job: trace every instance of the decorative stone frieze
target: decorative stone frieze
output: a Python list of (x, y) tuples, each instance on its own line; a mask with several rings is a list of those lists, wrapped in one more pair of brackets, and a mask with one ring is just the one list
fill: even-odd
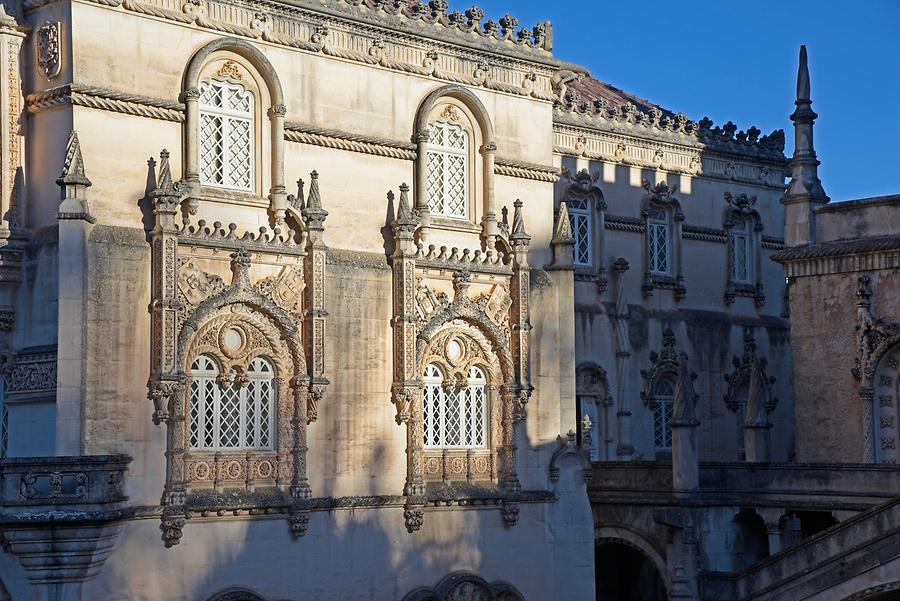
[(858, 276), (857, 302), (856, 365), (851, 371), (859, 386), (859, 394), (863, 404), (864, 461), (868, 462), (897, 463), (900, 459), (898, 452), (897, 435), (894, 425), (898, 415), (897, 406), (900, 401), (900, 323), (892, 323), (876, 317), (871, 307), (871, 278), (867, 275)]
[[(182, 182), (172, 182), (167, 152), (162, 152), (158, 188), (152, 194), (157, 222), (152, 234), (152, 272), (151, 373), (149, 395), (154, 404), (154, 422), (167, 426), (167, 473), (163, 504), (163, 539), (167, 547), (177, 544), (194, 496), (205, 491), (274, 489), (287, 496), (288, 503), (271, 494), (268, 501), (290, 506), (289, 523), (294, 535), (303, 535), (308, 519), (309, 486), (306, 475), (306, 428), (315, 418), (328, 381), (324, 375), (324, 277), (326, 248), (322, 239), (327, 212), (322, 208), (317, 174), (313, 171), (308, 197), (292, 198), (291, 219), (270, 233), (263, 227), (258, 234), (238, 231), (237, 225), (191, 225), (187, 211), (183, 226), (175, 223), (186, 188)], [(192, 442), (198, 429), (191, 424), (200, 418), (192, 412), (192, 364), (201, 354), (214, 363), (220, 375), (212, 385), (235, 391), (249, 383), (248, 366), (258, 356), (272, 363), (274, 393), (272, 444), (258, 448), (210, 449)], [(229, 255), (230, 282), (218, 274)]]
[[(396, 420), (407, 428), (407, 469), (404, 514), (407, 529), (412, 533), (422, 526), (429, 487), (463, 481), (500, 487), (504, 522), (512, 526), (518, 513), (515, 502), (506, 498), (520, 490), (515, 464), (515, 425), (525, 419), (525, 406), (531, 393), (528, 356), (530, 271), (526, 260), (530, 237), (524, 230), (521, 201), (516, 201), (512, 230), (507, 239), (501, 238), (497, 245), (508, 244), (505, 249), (452, 250), (431, 248), (424, 252), (415, 241), (421, 222), (410, 206), (408, 185), (402, 184), (393, 225), (395, 248), (392, 258), (393, 280), (393, 372), (392, 399), (397, 413)], [(443, 388), (463, 390), (473, 367), (484, 373), (488, 423), (486, 445), (469, 448), (425, 447), (424, 400), (426, 366), (434, 366), (444, 379)]]
[(57, 383), (57, 355), (55, 346), (26, 348), (14, 354), (7, 355), (0, 366), (0, 370), (6, 381), (6, 397), (8, 402), (36, 400), (49, 401), (55, 399)]
[(403, 601), (525, 601), (524, 597), (510, 584), (500, 581), (489, 583), (479, 576), (468, 572), (456, 572), (444, 578), (438, 585), (433, 588), (424, 587), (415, 589), (403, 597)]

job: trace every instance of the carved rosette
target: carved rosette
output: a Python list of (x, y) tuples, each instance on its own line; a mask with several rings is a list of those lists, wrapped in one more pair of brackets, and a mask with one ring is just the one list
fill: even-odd
[[(225, 497), (215, 496), (229, 490), (251, 491), (267, 487), (280, 491), (271, 497), (281, 511), (288, 504), (291, 533), (302, 536), (310, 519), (306, 500), (311, 497), (306, 472), (306, 427), (314, 418), (328, 380), (324, 377), (325, 273), (325, 248), (322, 237), (325, 215), (318, 198), (291, 227), (300, 229), (288, 236), (300, 238), (303, 244), (287, 245), (277, 228), (272, 236), (239, 236), (233, 223), (227, 236), (176, 223), (185, 187), (172, 180), (166, 152), (160, 161), (159, 188), (153, 193), (156, 221), (151, 243), (152, 262), (151, 377), (148, 385), (155, 423), (166, 425), (166, 482), (163, 497), (162, 536), (167, 548), (178, 543), (185, 520), (191, 517), (192, 493), (205, 489), (202, 514), (225, 515)], [(265, 377), (272, 401), (260, 401), (272, 417), (268, 442), (250, 446), (207, 447), (197, 443), (200, 417), (192, 408), (192, 364), (201, 354), (215, 365), (218, 376), (204, 380), (206, 387), (219, 387), (219, 394), (241, 394), (251, 380), (251, 362), (262, 360), (273, 373)]]
[[(455, 249), (450, 259), (421, 256), (415, 239), (420, 222), (409, 206), (408, 188), (403, 185), (398, 203), (397, 217), (393, 224), (395, 249), (392, 259), (393, 287), (393, 383), (390, 397), (396, 409), (396, 421), (407, 428), (407, 476), (404, 492), (407, 498), (403, 514), (410, 533), (419, 529), (423, 521), (428, 487), (463, 482), (499, 487), (501, 496), (520, 491), (515, 462), (515, 425), (525, 419), (525, 406), (531, 394), (528, 357), (529, 315), (529, 271), (526, 257), (530, 238), (524, 231), (520, 201), (516, 206), (516, 214), (505, 259), (498, 264), (484, 264), (470, 258), (469, 250), (459, 255)], [(487, 443), (484, 448), (424, 448), (423, 376), (427, 365), (435, 365), (443, 376), (443, 389), (464, 389), (473, 368), (484, 374), (487, 399)], [(513, 525), (519, 509), (512, 502), (503, 504), (505, 524)]]

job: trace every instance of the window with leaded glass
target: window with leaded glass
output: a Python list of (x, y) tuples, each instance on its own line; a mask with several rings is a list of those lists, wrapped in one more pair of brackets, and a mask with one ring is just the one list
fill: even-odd
[(210, 80), (201, 83), (199, 104), (200, 128), (199, 144), (201, 182), (206, 185), (249, 191), (253, 188), (254, 120), (254, 95), (240, 85), (224, 81)]
[(426, 165), (426, 178), (429, 209), (432, 214), (453, 218), (467, 219), (469, 215), (469, 133), (461, 126), (450, 122), (438, 121), (429, 125), (429, 138)]
[(484, 372), (478, 367), (469, 368), (467, 384), (462, 387), (445, 387), (443, 376), (439, 368), (431, 364), (426, 367), (424, 378), (424, 448), (483, 448), (487, 446), (487, 412), (486, 379)]
[(751, 257), (752, 259), (750, 224), (748, 220), (739, 220), (730, 228), (729, 237), (729, 266), (732, 280), (737, 283), (750, 283), (752, 280), (752, 270)]
[(199, 355), (192, 364), (190, 378), (189, 443), (191, 448), (202, 450), (233, 450), (244, 449), (267, 450), (274, 449), (274, 431), (275, 375), (273, 366), (265, 359), (256, 356), (250, 363), (244, 377), (223, 377), (216, 362), (206, 355)]
[(567, 202), (571, 226), (575, 243), (573, 247), (573, 253), (574, 265), (582, 267), (591, 266), (593, 261), (592, 219), (588, 201), (584, 199), (572, 199)]
[(666, 211), (654, 211), (649, 214), (647, 228), (647, 233), (649, 269), (652, 273), (666, 275), (670, 273), (670, 231), (668, 217)]
[(653, 399), (656, 404), (653, 415), (654, 427), (654, 444), (657, 450), (666, 450), (671, 448), (672, 444), (671, 422), (673, 413), (674, 395), (674, 385), (672, 381), (668, 379), (661, 379), (654, 384), (653, 391)]

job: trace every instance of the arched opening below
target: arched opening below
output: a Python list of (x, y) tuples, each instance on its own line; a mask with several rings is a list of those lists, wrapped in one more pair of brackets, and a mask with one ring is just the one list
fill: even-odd
[(735, 518), (737, 532), (735, 550), (735, 570), (742, 570), (759, 561), (769, 556), (769, 549), (767, 529), (763, 518), (752, 510), (741, 510)]
[(595, 572), (597, 601), (667, 601), (668, 597), (662, 577), (651, 560), (640, 551), (623, 543), (601, 540), (595, 547)]
[(798, 511), (793, 514), (800, 520), (801, 532), (801, 537), (805, 539), (818, 533), (838, 523), (838, 521), (831, 512), (825, 511)]

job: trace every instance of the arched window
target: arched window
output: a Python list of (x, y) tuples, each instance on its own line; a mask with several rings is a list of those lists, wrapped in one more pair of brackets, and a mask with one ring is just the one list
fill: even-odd
[(432, 214), (450, 218), (469, 219), (469, 134), (459, 122), (458, 113), (450, 113), (449, 118), (455, 117), (457, 121), (439, 120), (429, 124), (429, 141), (427, 147), (426, 176), (429, 204), (429, 208)]
[(752, 256), (750, 222), (743, 218), (732, 226), (729, 233), (729, 267), (732, 280), (736, 283), (747, 284), (753, 282)]
[(200, 83), (200, 124), (199, 139), (201, 184), (246, 191), (252, 190), (254, 177), (254, 95), (242, 85), (220, 80), (209, 80)]
[(672, 448), (672, 440), (671, 423), (673, 412), (673, 407), (675, 390), (673, 381), (668, 378), (663, 378), (654, 383), (653, 392), (653, 397), (656, 404), (653, 415), (654, 425), (654, 444), (657, 450), (667, 450)]
[(468, 378), (464, 386), (446, 387), (442, 373), (436, 365), (430, 364), (425, 368), (424, 379), (425, 386), (424, 401), (424, 448), (484, 448), (487, 444), (487, 428), (488, 424), (486, 390), (487, 381), (484, 373), (479, 367), (470, 367), (468, 374)]
[(661, 210), (649, 211), (647, 218), (647, 247), (649, 270), (653, 275), (671, 275), (671, 237), (667, 211)]
[(251, 361), (245, 374), (221, 374), (217, 363), (209, 356), (199, 355), (191, 365), (189, 428), (189, 443), (191, 448), (205, 450), (234, 450), (241, 449), (274, 450), (274, 405), (275, 401), (274, 368), (265, 358), (257, 357)]

